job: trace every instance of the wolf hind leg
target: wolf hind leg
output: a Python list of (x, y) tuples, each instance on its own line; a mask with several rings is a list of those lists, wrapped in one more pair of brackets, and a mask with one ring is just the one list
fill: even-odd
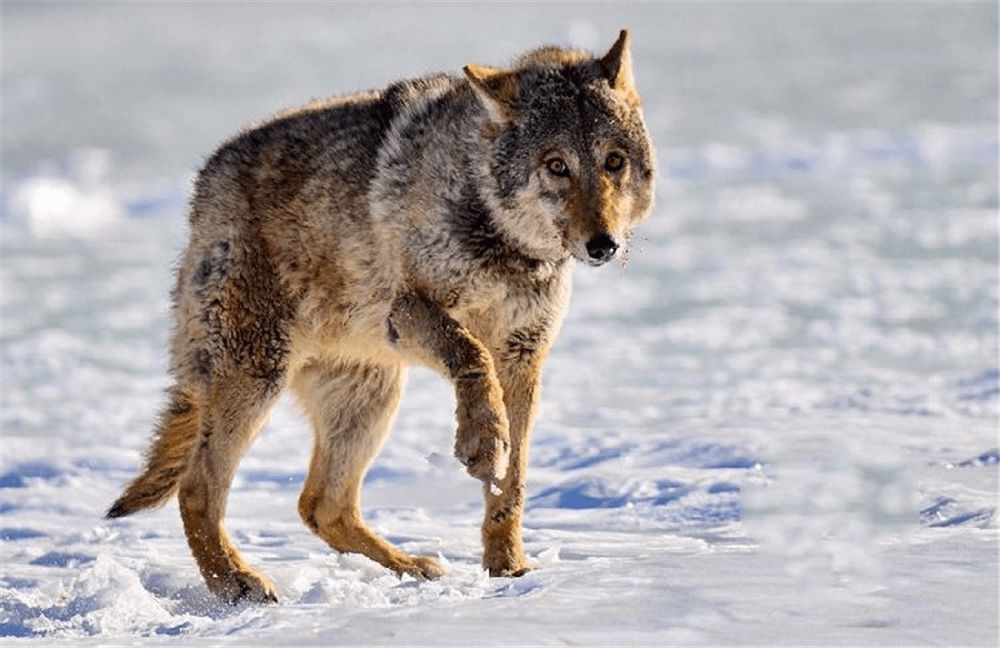
[(366, 471), (387, 437), (399, 406), (405, 370), (398, 366), (314, 363), (306, 367), (293, 379), (292, 384), (314, 429), (315, 435), (314, 447), (308, 476), (299, 500), (299, 512), (305, 524), (335, 550), (344, 553), (360, 553), (401, 575), (408, 574), (418, 578), (436, 578), (446, 572), (434, 558), (409, 556), (380, 537), (362, 521), (360, 509), (360, 488)]
[(270, 581), (247, 563), (229, 537), (223, 523), (230, 485), (239, 461), (263, 425), (280, 392), (273, 380), (257, 378), (235, 372), (213, 382), (203, 413), (198, 443), (193, 452), (189, 469), (180, 483), (179, 496), (180, 511), (188, 543), (209, 589), (220, 598), (231, 604), (246, 601), (262, 603), (277, 601), (276, 590)]
[(176, 384), (168, 392), (168, 403), (161, 416), (154, 435), (154, 439), (147, 453), (146, 467), (141, 475), (134, 479), (107, 512), (107, 518), (125, 517), (140, 510), (162, 506), (177, 492), (180, 481), (188, 468), (192, 450), (197, 438), (200, 424), (200, 410), (198, 404), (186, 390)]

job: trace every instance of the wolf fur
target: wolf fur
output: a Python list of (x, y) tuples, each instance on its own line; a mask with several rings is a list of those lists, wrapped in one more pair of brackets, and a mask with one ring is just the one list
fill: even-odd
[(628, 32), (624, 31), (603, 57), (555, 47), (536, 49), (506, 68), (466, 65), (463, 75), (439, 74), (398, 82), (384, 89), (316, 102), (277, 115), (224, 143), (207, 161), (197, 179), (190, 210), (190, 240), (178, 270), (173, 297), (175, 324), (170, 341), (172, 385), (143, 469), (106, 514), (112, 519), (162, 505), (177, 493), (186, 538), (210, 590), (226, 601), (277, 601), (274, 585), (243, 559), (222, 525), (229, 487), (239, 461), (284, 389), (292, 388), (314, 430), (313, 455), (297, 509), (307, 526), (338, 552), (359, 552), (400, 574), (433, 579), (445, 571), (433, 558), (408, 556), (371, 531), (360, 518), (359, 490), (366, 470), (386, 439), (398, 408), (408, 365), (428, 365), (454, 384), (457, 406), (454, 454), (484, 486), (483, 565), (494, 576), (518, 576), (529, 569), (521, 538), (529, 435), (538, 404), (541, 366), (558, 332), (569, 300), (572, 258), (597, 266), (621, 255), (634, 226), (652, 209), (655, 163), (633, 79)]

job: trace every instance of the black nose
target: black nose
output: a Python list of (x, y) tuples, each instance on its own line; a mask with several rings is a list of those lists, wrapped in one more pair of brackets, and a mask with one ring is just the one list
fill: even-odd
[(589, 256), (594, 260), (600, 263), (607, 262), (613, 258), (619, 247), (618, 243), (610, 236), (606, 234), (599, 234), (586, 243), (586, 248)]

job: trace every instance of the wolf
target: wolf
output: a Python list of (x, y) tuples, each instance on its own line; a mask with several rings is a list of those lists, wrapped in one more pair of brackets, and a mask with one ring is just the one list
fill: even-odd
[(624, 29), (604, 56), (549, 45), (529, 52), (504, 68), (467, 64), (463, 74), (437, 74), (399, 81), (383, 89), (312, 102), (251, 126), (221, 145), (207, 160), (196, 178), (189, 213), (189, 240), (178, 268), (171, 301), (174, 324), (169, 342), (171, 386), (147, 453), (144, 469), (106, 513), (112, 519), (162, 505), (176, 494), (187, 541), (210, 591), (226, 602), (277, 602), (275, 586), (243, 558), (223, 527), (227, 496), (237, 465), (283, 390), (292, 389), (314, 431), (313, 451), (297, 509), (305, 524), (336, 551), (361, 553), (400, 575), (431, 579), (445, 572), (435, 558), (405, 555), (364, 524), (359, 507), (363, 476), (388, 435), (398, 408), (408, 366), (423, 365), (434, 370), (454, 385), (456, 406), (455, 457), (483, 484), (482, 565), (493, 576), (519, 576), (530, 569), (521, 538), (529, 437), (540, 399), (540, 370), (561, 326), (569, 300), (573, 259), (597, 267), (622, 256), (635, 225), (647, 218), (654, 201), (655, 157), (633, 77), (629, 32)]

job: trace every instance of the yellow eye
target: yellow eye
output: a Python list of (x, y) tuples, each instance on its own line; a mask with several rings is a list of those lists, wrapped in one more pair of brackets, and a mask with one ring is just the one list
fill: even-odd
[(551, 158), (546, 163), (546, 167), (551, 174), (560, 177), (569, 177), (569, 169), (565, 162), (560, 158)]
[(625, 161), (623, 156), (617, 153), (610, 153), (606, 159), (605, 164), (606, 170), (614, 172), (619, 171), (623, 168)]

